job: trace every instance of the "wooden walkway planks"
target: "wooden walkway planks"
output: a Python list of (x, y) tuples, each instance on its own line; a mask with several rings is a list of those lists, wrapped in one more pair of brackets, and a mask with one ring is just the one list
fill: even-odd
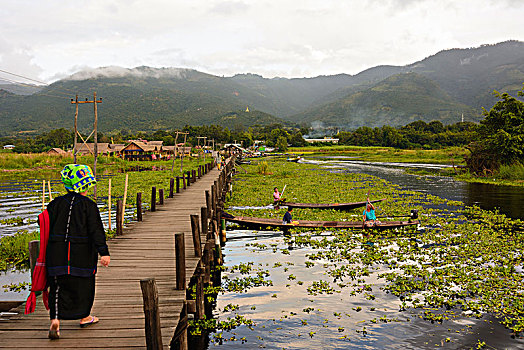
[[(190, 214), (200, 215), (201, 207), (206, 206), (205, 191), (210, 190), (212, 185), (219, 175), (219, 171), (215, 168), (180, 193), (174, 195), (173, 199), (166, 198), (163, 206), (157, 205), (157, 211), (144, 214), (142, 222), (134, 222), (124, 229), (124, 234), (108, 242), (111, 258), (110, 268), (99, 267), (96, 280), (96, 293), (92, 313), (100, 318), (100, 323), (83, 329), (78, 326), (78, 321), (61, 320), (60, 339), (56, 341), (50, 341), (47, 337), (49, 322), (49, 314), (38, 297), (36, 312), (30, 315), (23, 315), (24, 304), (16, 310), (19, 314), (0, 320), (0, 349), (34, 349), (38, 348), (75, 349), (87, 348), (92, 349), (142, 349), (146, 348), (144, 325), (144, 317), (140, 279), (155, 277), (158, 290), (163, 343), (164, 348), (168, 348), (178, 322), (186, 292), (175, 290), (175, 255), (174, 232), (184, 232), (186, 259), (186, 282), (188, 286), (200, 259), (195, 257), (190, 220)], [(201, 243), (206, 243), (205, 235), (201, 235)]]

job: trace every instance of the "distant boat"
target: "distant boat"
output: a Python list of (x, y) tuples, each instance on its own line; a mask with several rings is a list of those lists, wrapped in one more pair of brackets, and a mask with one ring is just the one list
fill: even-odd
[[(294, 208), (303, 208), (324, 209), (347, 210), (366, 206), (367, 201), (348, 203), (329, 203), (325, 204), (321, 203), (302, 203), (286, 202), (284, 201), (279, 203), (280, 206), (286, 206)], [(376, 203), (382, 201), (386, 199), (380, 199), (376, 200), (370, 201), (372, 203)]]
[[(302, 220), (294, 221), (290, 224), (284, 224), (281, 219), (275, 219), (251, 217), (236, 216), (223, 212), (223, 218), (227, 221), (236, 223), (243, 226), (252, 227), (264, 228), (268, 227), (282, 229), (287, 229), (296, 227), (299, 228), (325, 228), (356, 229), (362, 229), (362, 221), (314, 221)], [(419, 220), (410, 220), (406, 221), (386, 221), (375, 227), (372, 229), (382, 230), (413, 226), (420, 224)]]
[(301, 158), (299, 155), (298, 157), (292, 158), (288, 158), (287, 161), (292, 162), (297, 162), (302, 159)]

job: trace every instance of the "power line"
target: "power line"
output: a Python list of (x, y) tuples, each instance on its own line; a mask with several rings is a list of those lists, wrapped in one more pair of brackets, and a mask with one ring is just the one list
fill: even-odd
[(40, 81), (30, 78), (20, 75), (13, 73), (0, 69), (0, 73), (1, 72), (15, 76), (28, 80), (40, 83), (41, 84), (48, 85), (50, 84)]
[[(8, 74), (28, 80), (40, 83), (40, 84), (44, 84), (45, 86), (50, 87), (51, 85), (47, 83), (34, 79), (28, 77), (13, 73), (0, 69), (0, 73), (1, 72)], [(62, 94), (66, 97), (68, 97), (72, 94), (77, 94), (77, 92), (73, 91), (74, 90), (64, 89), (65, 88), (59, 89), (55, 88), (48, 91), (48, 92), (52, 92), (60, 94)], [(18, 84), (23, 86), (34, 87), (34, 85), (32, 85), (16, 81), (8, 78), (4, 77), (0, 78), (14, 84)], [(39, 94), (45, 94), (43, 93), (39, 92)]]

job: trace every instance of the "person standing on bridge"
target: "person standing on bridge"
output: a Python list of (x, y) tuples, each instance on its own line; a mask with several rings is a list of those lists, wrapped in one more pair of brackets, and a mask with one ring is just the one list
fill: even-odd
[(56, 198), (50, 202), (47, 208), (50, 220), (50, 232), (46, 255), (47, 279), (50, 289), (49, 294), (50, 322), (49, 339), (58, 339), (60, 320), (80, 320), (80, 328), (99, 322), (98, 318), (90, 315), (95, 293), (95, 276), (97, 269), (97, 257), (101, 255), (100, 262), (106, 268), (110, 262), (109, 250), (105, 238), (105, 233), (97, 204), (86, 196), (88, 190), (95, 185), (96, 181), (90, 168), (86, 165), (70, 164), (65, 166), (61, 173), (62, 181), (68, 193)]

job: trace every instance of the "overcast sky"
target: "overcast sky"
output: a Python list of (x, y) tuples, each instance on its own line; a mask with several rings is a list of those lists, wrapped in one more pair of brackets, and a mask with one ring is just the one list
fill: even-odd
[[(73, 0), (0, 0), (0, 69), (47, 82), (53, 81), (84, 69), (105, 66), (120, 66), (130, 68), (138, 66), (190, 68), (213, 74), (230, 76), (239, 73), (255, 73), (267, 77), (308, 77), (341, 73), (354, 74), (380, 64), (403, 65), (417, 61), (445, 49), (473, 47), (512, 39), (524, 41), (524, 0), (273, 0), (234, 0), (230, 1), (208, 0)], [(0, 77), (16, 78), (0, 73)]]

